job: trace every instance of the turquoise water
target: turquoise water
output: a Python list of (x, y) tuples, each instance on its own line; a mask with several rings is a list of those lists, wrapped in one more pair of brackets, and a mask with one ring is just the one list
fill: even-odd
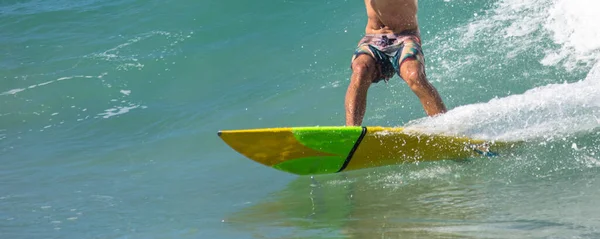
[(596, 238), (600, 237), (600, 52), (599, 4), (594, 0), (421, 0), (419, 15), (429, 76), (451, 111), (440, 117), (427, 119), (415, 96), (398, 78), (371, 87), (364, 125), (410, 126), (489, 139), (526, 140), (526, 147), (512, 155), (486, 160), (409, 164), (314, 177), (298, 177), (258, 165), (228, 148), (216, 135), (217, 130), (293, 126), (343, 125), (343, 100), (349, 76), (349, 59), (366, 23), (362, 1), (318, 1), (234, 2), (210, 0), (190, 1), (7, 0), (0, 3), (0, 162), (0, 238)]

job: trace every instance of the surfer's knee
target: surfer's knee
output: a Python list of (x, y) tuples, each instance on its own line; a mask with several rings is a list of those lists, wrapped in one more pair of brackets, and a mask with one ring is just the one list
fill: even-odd
[(370, 84), (375, 76), (376, 70), (376, 66), (374, 61), (370, 59), (364, 58), (359, 58), (352, 62), (353, 80), (357, 80), (361, 83), (368, 83)]
[(371, 75), (374, 73), (375, 65), (372, 63), (364, 61), (355, 61), (354, 63), (353, 61), (352, 67), (353, 73), (360, 75)]
[(418, 91), (428, 86), (428, 81), (427, 83), (426, 77), (422, 70), (421, 70), (417, 68), (411, 68), (413, 69), (408, 69), (404, 71), (403, 72), (402, 77), (405, 81), (411, 90), (416, 91)]

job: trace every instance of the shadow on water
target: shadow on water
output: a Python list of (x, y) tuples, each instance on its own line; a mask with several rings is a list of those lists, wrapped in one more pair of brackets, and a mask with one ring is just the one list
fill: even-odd
[[(355, 171), (347, 173), (309, 177), (299, 177), (277, 192), (267, 198), (229, 216), (226, 220), (233, 228), (250, 233), (255, 238), (468, 238), (486, 238), (539, 237), (562, 235), (597, 235), (593, 228), (600, 226), (600, 218), (590, 220), (590, 216), (600, 212), (592, 201), (586, 203), (585, 198), (598, 197), (598, 181), (600, 130), (562, 138), (530, 142), (519, 154), (503, 157), (462, 161), (444, 161), (394, 166)], [(577, 208), (571, 206), (577, 201)]]

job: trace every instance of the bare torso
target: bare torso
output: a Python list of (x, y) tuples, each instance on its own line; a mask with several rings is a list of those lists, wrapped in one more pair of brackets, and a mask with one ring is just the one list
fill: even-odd
[(418, 31), (417, 13), (418, 5), (417, 0), (365, 0), (366, 10), (367, 8), (368, 22), (366, 28), (366, 34), (378, 34), (399, 33), (408, 30), (413, 30)]

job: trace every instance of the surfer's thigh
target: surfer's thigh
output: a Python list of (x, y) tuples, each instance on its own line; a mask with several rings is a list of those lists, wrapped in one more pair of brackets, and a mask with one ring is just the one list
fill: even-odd
[(404, 42), (401, 49), (397, 52), (394, 61), (397, 72), (402, 79), (406, 81), (410, 88), (414, 90), (427, 85), (425, 73), (425, 65), (423, 52), (419, 43), (415, 40), (411, 38), (407, 38)]

